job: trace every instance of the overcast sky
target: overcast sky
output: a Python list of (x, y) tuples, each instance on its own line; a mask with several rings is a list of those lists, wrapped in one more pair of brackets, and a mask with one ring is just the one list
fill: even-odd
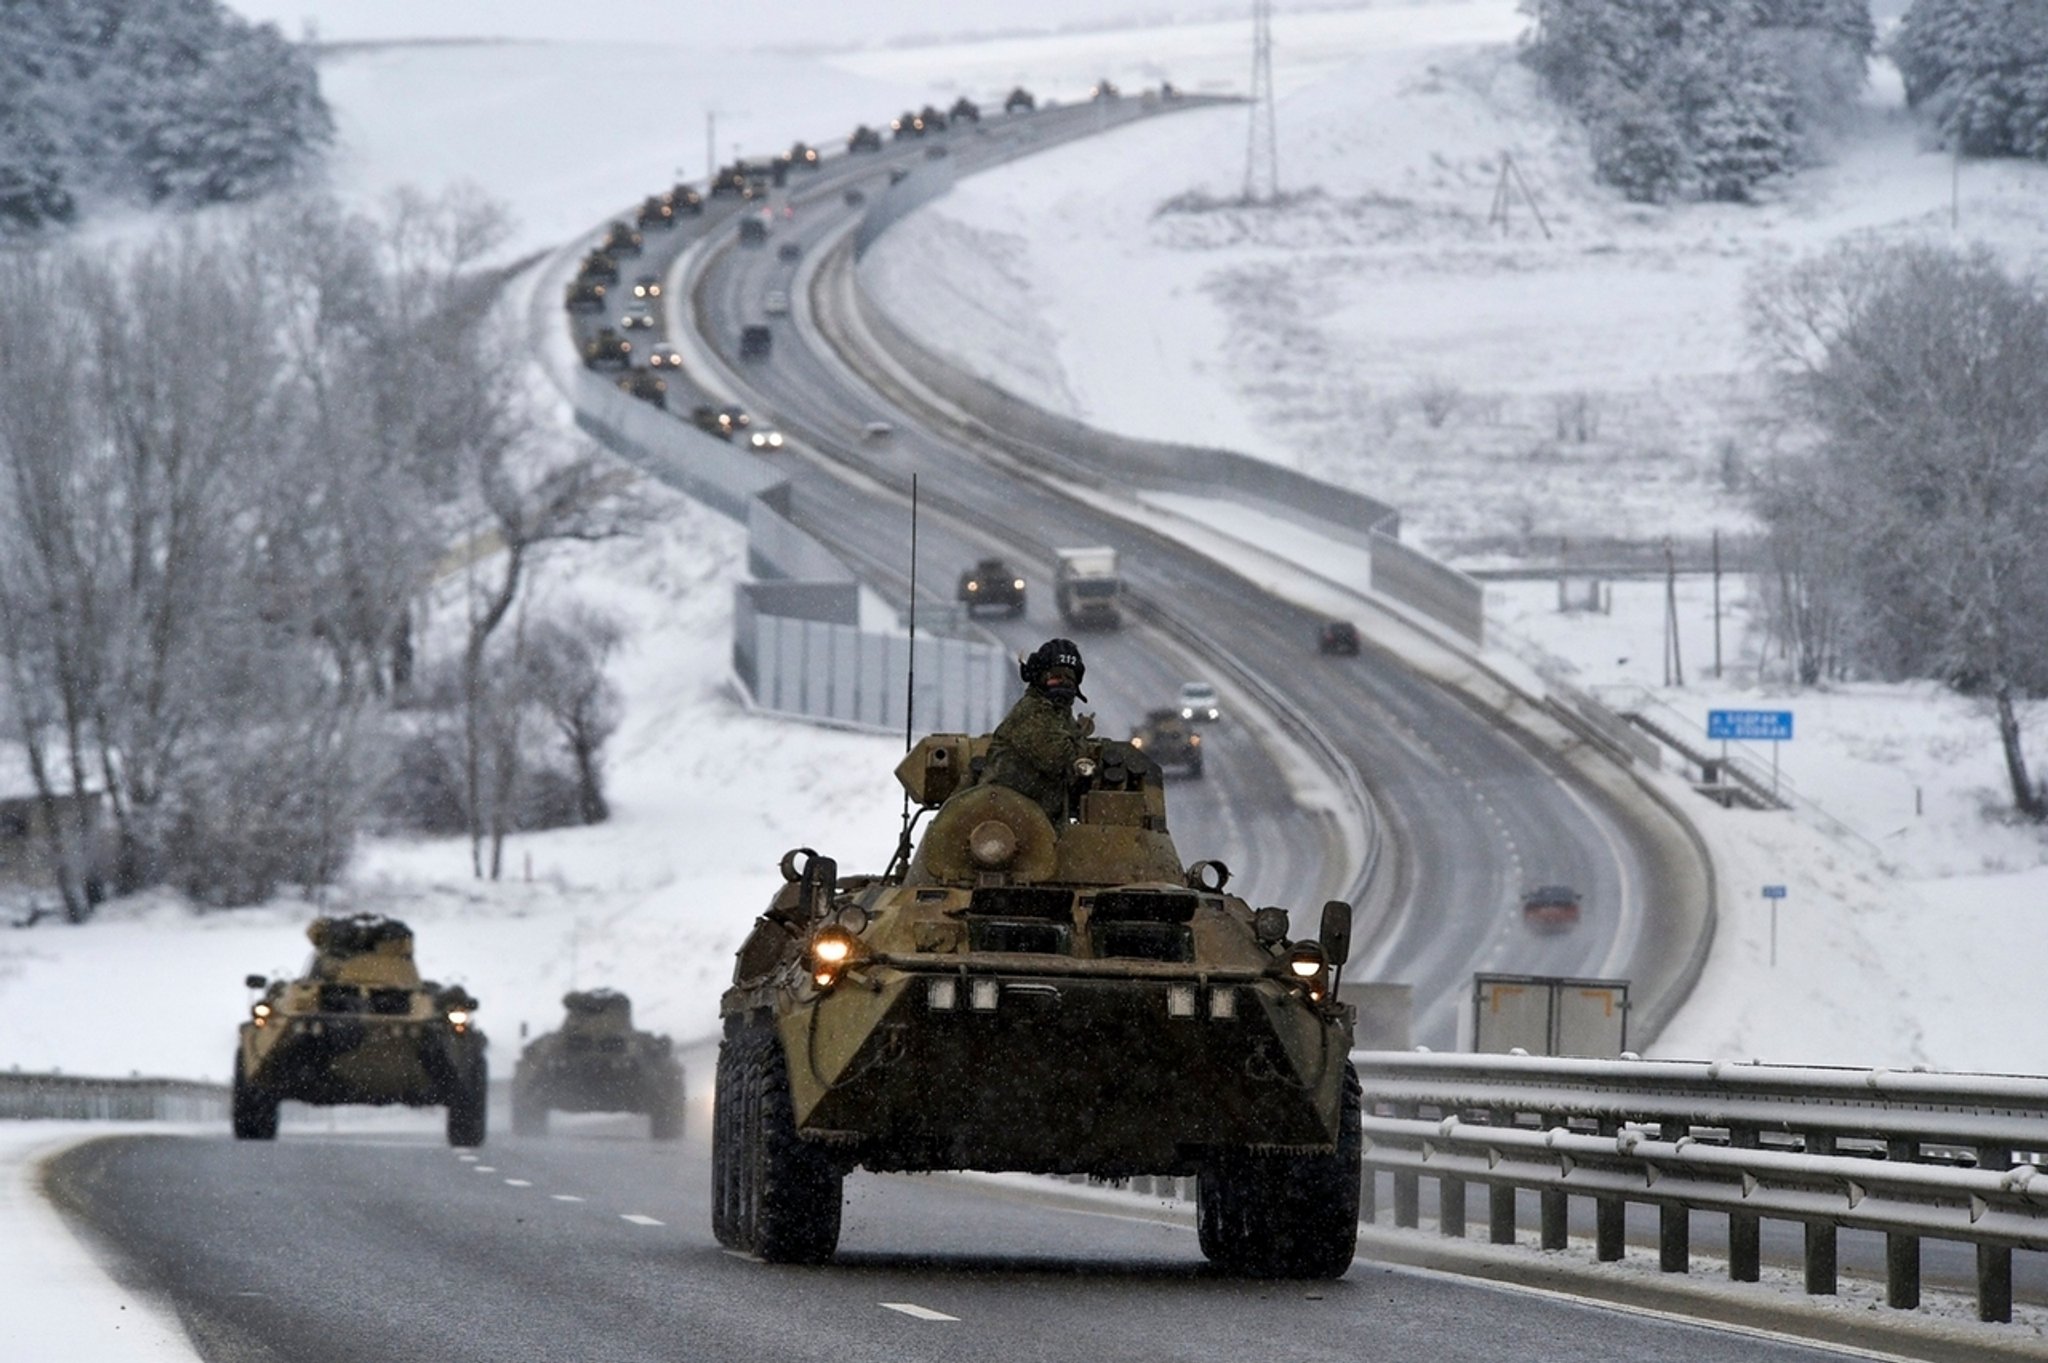
[[(387, 38), (484, 37), (586, 41), (636, 40), (672, 44), (772, 47), (860, 46), (1007, 32), (1042, 32), (1080, 27), (1123, 27), (1251, 14), (1251, 0), (858, 0), (750, 0), (716, 4), (703, 0), (611, 0), (601, 5), (573, 5), (557, 0), (246, 0), (227, 0), (229, 7), (253, 19), (277, 22), (290, 37), (301, 37), (310, 18), (323, 39), (356, 41)], [(1326, 0), (1275, 0), (1276, 12), (1365, 7)]]

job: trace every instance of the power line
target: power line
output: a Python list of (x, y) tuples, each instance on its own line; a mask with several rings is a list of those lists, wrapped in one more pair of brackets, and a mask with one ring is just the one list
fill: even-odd
[(1250, 102), (1251, 112), (1243, 198), (1249, 203), (1270, 202), (1278, 197), (1277, 139), (1271, 61), (1271, 0), (1254, 0), (1254, 47)]

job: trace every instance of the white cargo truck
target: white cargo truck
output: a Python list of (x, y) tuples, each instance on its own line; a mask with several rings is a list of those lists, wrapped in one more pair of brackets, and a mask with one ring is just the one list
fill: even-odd
[(1055, 598), (1062, 620), (1074, 628), (1116, 629), (1121, 626), (1121, 612), (1118, 604), (1121, 591), (1116, 549), (1108, 547), (1056, 549)]

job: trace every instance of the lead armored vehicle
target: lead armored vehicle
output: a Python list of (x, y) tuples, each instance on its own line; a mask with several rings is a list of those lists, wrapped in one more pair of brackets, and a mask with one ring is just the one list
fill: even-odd
[(960, 575), (955, 597), (965, 608), (970, 616), (979, 608), (1001, 608), (1008, 617), (1022, 616), (1026, 608), (1027, 586), (1024, 578), (1012, 570), (1002, 558), (984, 558)]
[(486, 1037), (473, 1025), (478, 1002), (463, 989), (422, 979), (413, 959), (413, 933), (403, 922), (376, 914), (317, 918), (306, 930), (315, 954), (300, 979), (271, 981), (254, 974), (245, 982), (263, 992), (240, 1029), (233, 1070), (232, 1125), (237, 1139), (270, 1140), (277, 1134), (280, 1103), (447, 1106), (447, 1140), (457, 1146), (480, 1146), (486, 1137)]
[(1349, 952), (1351, 906), (1326, 904), (1318, 938), (1292, 939), (1285, 909), (1255, 908), (1224, 890), (1230, 873), (1214, 860), (1184, 865), (1170, 835), (1158, 769), (1129, 745), (1090, 738), (1072, 769), (1065, 819), (1054, 821), (1034, 798), (978, 779), (989, 739), (945, 733), (924, 738), (896, 770), (917, 809), (886, 872), (842, 877), (834, 859), (799, 848), (782, 859), (784, 883), (740, 949), (723, 1011), (713, 1138), (714, 1232), (723, 1245), (773, 1261), (820, 1262), (835, 1253), (846, 1172), (962, 1169), (1196, 1178), (1199, 1245), (1214, 1263), (1252, 1276), (1340, 1276), (1355, 1253), (1361, 1152), (1359, 1083), (1348, 1062), (1355, 1012), (1338, 1001), (1337, 975)]
[(624, 1111), (649, 1114), (652, 1139), (665, 1142), (681, 1137), (684, 1118), (685, 1075), (668, 1036), (638, 1030), (633, 1026), (630, 999), (614, 989), (569, 992), (563, 999), (565, 1018), (559, 1029), (536, 1038), (525, 1047), (514, 1073), (512, 1095), (514, 1132), (525, 1136), (545, 1133), (549, 1111), (590, 1112)]

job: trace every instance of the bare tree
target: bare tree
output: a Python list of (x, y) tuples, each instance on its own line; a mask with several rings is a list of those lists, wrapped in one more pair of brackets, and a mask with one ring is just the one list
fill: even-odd
[(620, 723), (618, 691), (606, 675), (606, 665), (624, 636), (618, 621), (589, 608), (579, 608), (529, 631), (525, 644), (530, 692), (536, 705), (554, 727), (569, 756), (576, 778), (578, 815), (585, 824), (603, 823), (610, 815), (603, 787), (603, 748)]
[(2048, 630), (2048, 544), (2040, 509), (2048, 504), (2048, 301), (2036, 287), (2009, 276), (1985, 250), (1961, 253), (1935, 247), (1853, 245), (1757, 281), (1750, 304), (1754, 334), (1817, 432), (1806, 476), (1811, 498), (1766, 500), (1758, 507), (1775, 531), (1813, 540), (1830, 567), (1840, 564), (1856, 615), (1849, 645), (1860, 663), (1883, 676), (1930, 676), (1991, 703), (2015, 806), (2031, 819), (2048, 818), (2048, 804), (2030, 777), (2021, 738), (2019, 702), (2048, 692), (2048, 656), (2037, 644)]

